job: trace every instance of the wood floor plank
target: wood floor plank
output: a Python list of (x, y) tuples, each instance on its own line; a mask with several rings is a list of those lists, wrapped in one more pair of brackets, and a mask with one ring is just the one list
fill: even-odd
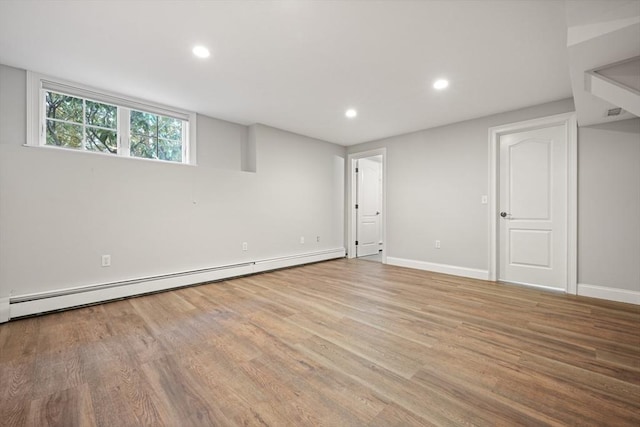
[(120, 375), (116, 387), (123, 393), (126, 398), (125, 405), (134, 415), (135, 419), (129, 420), (134, 424), (144, 426), (170, 426), (171, 424), (167, 422), (168, 418), (166, 408), (157, 405), (158, 401), (151, 387), (143, 373), (140, 366), (136, 366), (132, 368), (124, 366), (120, 371)]
[(40, 335), (40, 327), (41, 323), (40, 318), (34, 318), (23, 319), (18, 322), (12, 322), (0, 325), (0, 363), (8, 362), (15, 359), (19, 359), (23, 360), (36, 354), (37, 350), (37, 345)]
[(325, 364), (331, 369), (349, 377), (363, 385), (369, 387), (383, 400), (395, 403), (405, 410), (425, 419), (429, 422), (439, 425), (471, 424), (456, 406), (442, 396), (436, 393), (428, 393), (424, 388), (409, 380), (367, 360), (333, 343), (315, 336), (300, 346), (300, 350), (320, 362)]
[(32, 389), (32, 398), (39, 398), (47, 396), (61, 390), (73, 389), (85, 383), (84, 369), (84, 365), (79, 347), (73, 346), (67, 349), (61, 349), (51, 352), (44, 351), (38, 354), (33, 374), (34, 382)]
[(600, 373), (587, 370), (583, 368), (572, 366), (562, 362), (530, 354), (524, 354), (520, 360), (520, 366), (567, 383), (571, 383), (590, 390), (592, 394), (604, 396), (613, 400), (617, 400), (632, 410), (640, 401), (640, 373), (635, 383), (626, 382)]
[(0, 325), (0, 426), (54, 425), (145, 426), (211, 425), (230, 426), (456, 426), (575, 425), (640, 426), (640, 307), (386, 265), (364, 261), (341, 259), (14, 321)]
[(23, 398), (4, 398), (0, 400), (0, 424), (4, 427), (25, 426), (27, 423), (27, 417), (29, 413), (30, 400), (26, 400)]
[(439, 425), (427, 421), (426, 419), (419, 417), (412, 413), (407, 411), (393, 403), (390, 403), (367, 425), (371, 427), (431, 427)]
[(469, 381), (471, 377), (461, 374), (460, 370), (454, 371), (448, 371), (431, 367), (426, 367), (414, 376), (413, 380), (431, 392), (437, 394), (458, 405), (460, 413), (465, 414), (465, 419), (471, 421), (477, 425), (495, 426), (532, 425), (538, 425), (543, 424), (561, 426), (562, 424), (539, 412), (530, 409), (523, 405), (502, 396), (491, 393), (489, 389), (477, 386), (474, 381)]
[[(281, 422), (287, 425), (334, 425), (341, 422), (340, 408), (335, 408), (335, 403), (326, 394), (319, 394), (316, 388), (308, 382), (306, 376), (291, 376), (283, 379), (281, 372), (277, 370), (278, 366), (268, 366), (268, 360), (253, 360), (242, 365), (243, 372), (255, 385), (271, 394), (278, 396), (279, 403), (278, 407), (280, 414), (284, 415)], [(348, 424), (353, 424), (353, 415), (346, 413)], [(347, 423), (343, 417), (342, 422)]]
[(9, 400), (18, 397), (26, 397), (30, 399), (35, 379), (32, 373), (36, 367), (36, 357), (34, 355), (12, 360), (5, 363), (0, 363), (0, 383), (3, 387), (0, 387), (0, 401)]
[(26, 425), (31, 426), (87, 427), (96, 426), (92, 401), (89, 387), (85, 384), (76, 387), (59, 391), (45, 397), (31, 401), (29, 416)]
[(127, 398), (119, 386), (112, 387), (110, 386), (105, 386), (101, 384), (100, 386), (90, 386), (91, 401), (100, 403), (93, 404), (95, 421), (98, 427), (126, 426), (132, 424), (132, 420), (136, 420), (135, 415), (127, 403)]
[(197, 391), (210, 402), (215, 401), (217, 405), (208, 405), (212, 418), (219, 421), (217, 425), (241, 425), (245, 426), (273, 425), (279, 418), (274, 419), (273, 415), (279, 413), (267, 404), (268, 400), (248, 392), (244, 393), (237, 391), (248, 384), (248, 379), (241, 374), (240, 364), (232, 377), (236, 379), (231, 384), (226, 383), (228, 372), (218, 376), (218, 372), (224, 372), (224, 366), (219, 370), (211, 368), (211, 359), (216, 357), (214, 349), (209, 347), (201, 353), (197, 351), (186, 357), (181, 357), (178, 361), (181, 365), (185, 374), (184, 381), (190, 382)]
[(168, 415), (164, 417), (167, 425), (175, 425), (182, 424), (192, 426), (209, 426), (219, 424), (222, 420), (215, 418), (213, 411), (209, 411), (205, 398), (194, 385), (194, 381), (188, 381), (182, 368), (170, 355), (162, 359), (148, 363), (142, 366), (146, 379), (154, 393), (158, 398), (155, 405)]

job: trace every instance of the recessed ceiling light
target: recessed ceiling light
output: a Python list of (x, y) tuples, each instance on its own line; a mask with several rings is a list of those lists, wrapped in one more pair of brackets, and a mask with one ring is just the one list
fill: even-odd
[(434, 82), (433, 87), (438, 90), (441, 90), (447, 88), (449, 84), (448, 80), (443, 79), (439, 79)]
[(345, 116), (349, 118), (353, 118), (357, 116), (357, 111), (354, 109), (349, 109), (345, 112)]
[(199, 45), (200, 46), (195, 46), (192, 50), (193, 54), (197, 57), (202, 58), (207, 58), (211, 55), (209, 51), (206, 47)]

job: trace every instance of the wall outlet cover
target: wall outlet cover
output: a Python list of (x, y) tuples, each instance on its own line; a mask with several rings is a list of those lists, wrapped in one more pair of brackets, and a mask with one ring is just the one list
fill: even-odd
[(111, 256), (109, 255), (102, 255), (101, 262), (102, 267), (109, 267), (111, 264)]

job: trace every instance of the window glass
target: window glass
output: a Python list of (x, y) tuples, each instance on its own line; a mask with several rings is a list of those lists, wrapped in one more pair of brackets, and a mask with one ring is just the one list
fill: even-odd
[(132, 110), (130, 115), (131, 143), (130, 148), (132, 156), (157, 159), (169, 161), (182, 162), (183, 146), (183, 130), (184, 122), (181, 120), (139, 111)]
[(83, 100), (79, 98), (64, 95), (51, 92), (46, 92), (46, 144), (69, 148), (82, 149), (83, 135)]
[(112, 105), (86, 100), (85, 101), (85, 130), (86, 146), (87, 150), (104, 152), (116, 154), (118, 150), (117, 143), (117, 107)]
[(117, 107), (112, 105), (97, 102), (54, 92), (48, 90), (45, 95), (46, 125), (46, 144), (68, 148), (83, 149), (117, 154)]
[[(142, 111), (124, 106), (61, 93), (56, 90), (43, 90), (44, 98), (44, 112), (41, 144), (103, 153), (175, 162), (186, 162), (184, 158), (188, 120)], [(129, 134), (121, 134), (119, 123), (128, 123)], [(82, 92), (70, 91), (77, 94)]]

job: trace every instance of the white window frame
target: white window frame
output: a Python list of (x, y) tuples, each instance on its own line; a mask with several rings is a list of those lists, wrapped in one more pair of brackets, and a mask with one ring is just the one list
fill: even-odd
[[(38, 147), (46, 147), (71, 151), (104, 155), (112, 157), (156, 161), (172, 164), (183, 164), (196, 165), (196, 117), (195, 113), (169, 107), (159, 104), (98, 89), (29, 71), (27, 75), (27, 146)], [(54, 92), (117, 106), (118, 110), (117, 130), (118, 134), (118, 154), (115, 154), (46, 145), (46, 124), (45, 95), (48, 90)], [(139, 111), (184, 120), (183, 133), (182, 162), (130, 156), (130, 126), (129, 119), (131, 110)]]

